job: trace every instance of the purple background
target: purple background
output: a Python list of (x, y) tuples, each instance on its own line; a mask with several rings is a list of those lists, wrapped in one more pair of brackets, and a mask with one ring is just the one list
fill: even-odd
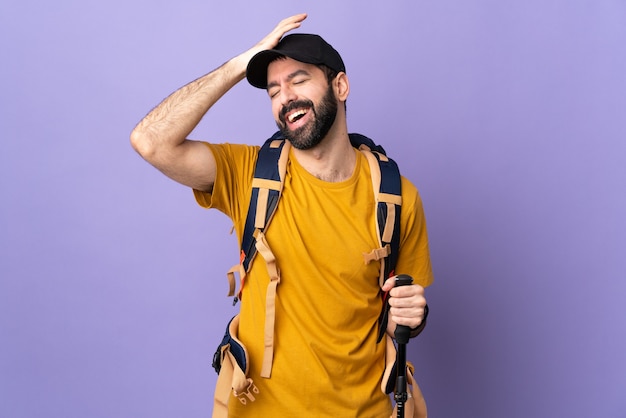
[[(132, 128), (163, 97), (260, 40), (282, 17), (304, 10), (311, 14), (302, 31), (321, 33), (343, 54), (353, 90), (348, 103), (349, 128), (382, 142), (421, 191), (427, 213), (436, 283), (427, 291), (432, 314), (426, 334), (411, 343), (409, 357), (418, 364), (418, 375), (433, 417), (626, 417), (626, 280), (626, 3), (622, 0), (463, 0), (363, 2), (315, 1), (301, 5), (278, 1), (60, 1), (3, 0), (0, 9), (0, 192), (0, 416), (5, 418), (204, 417), (210, 413), (215, 375), (209, 363), (226, 321), (233, 314), (224, 273), (238, 259), (236, 243), (225, 216), (197, 207), (189, 190), (167, 179), (136, 156), (127, 139)], [(241, 83), (213, 108), (192, 136), (213, 141), (258, 143), (275, 130), (266, 94)]]

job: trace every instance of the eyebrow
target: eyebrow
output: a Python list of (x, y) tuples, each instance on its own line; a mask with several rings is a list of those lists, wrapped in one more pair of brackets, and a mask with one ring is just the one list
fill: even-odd
[[(303, 69), (298, 69), (292, 73), (287, 76), (287, 80), (290, 81), (294, 78), (299, 75), (305, 75), (310, 76), (309, 72)], [(276, 82), (272, 82), (267, 84), (266, 90), (268, 90), (273, 87), (275, 87), (279, 85), (280, 84)]]

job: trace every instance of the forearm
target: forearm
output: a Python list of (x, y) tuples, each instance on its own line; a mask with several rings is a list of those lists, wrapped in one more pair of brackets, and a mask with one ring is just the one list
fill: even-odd
[(227, 91), (244, 78), (247, 65), (251, 58), (260, 51), (273, 48), (285, 33), (299, 27), (307, 14), (298, 14), (282, 20), (272, 31), (253, 47), (232, 59), (214, 71), (190, 83), (173, 93), (149, 113), (137, 126), (131, 134), (131, 142), (136, 150), (149, 161), (159, 160), (152, 155), (161, 150), (172, 151), (179, 145), (183, 145), (187, 137), (206, 113)]
[(184, 86), (170, 95), (144, 117), (132, 132), (130, 137), (133, 148), (147, 161), (175, 181), (201, 191), (211, 192), (216, 176), (215, 160), (210, 150), (204, 144), (186, 139), (189, 135), (215, 103), (236, 84), (244, 78), (247, 65), (251, 58), (260, 51), (273, 48), (285, 33), (300, 26), (306, 15), (301, 13), (282, 20), (270, 33), (254, 46), (245, 52), (233, 58), (212, 72)]
[(208, 111), (221, 97), (244, 77), (247, 63), (246, 53), (232, 59), (215, 70), (195, 80), (176, 91), (166, 98), (157, 106), (136, 126), (131, 135), (131, 141), (135, 149), (143, 156), (149, 160), (151, 155), (161, 150), (170, 150), (183, 143), (187, 137)]

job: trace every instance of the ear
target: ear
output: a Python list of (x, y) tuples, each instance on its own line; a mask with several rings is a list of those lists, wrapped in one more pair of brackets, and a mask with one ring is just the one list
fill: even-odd
[(346, 101), (349, 94), (350, 87), (349, 85), (349, 81), (347, 76), (345, 72), (340, 72), (333, 81), (333, 86), (335, 93), (336, 98), (344, 103)]

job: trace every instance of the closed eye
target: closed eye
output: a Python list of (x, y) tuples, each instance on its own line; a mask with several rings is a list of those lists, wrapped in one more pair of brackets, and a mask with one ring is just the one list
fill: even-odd
[(280, 90), (280, 89), (275, 88), (277, 89), (272, 89), (268, 90), (269, 97), (272, 98), (276, 97), (279, 94)]

